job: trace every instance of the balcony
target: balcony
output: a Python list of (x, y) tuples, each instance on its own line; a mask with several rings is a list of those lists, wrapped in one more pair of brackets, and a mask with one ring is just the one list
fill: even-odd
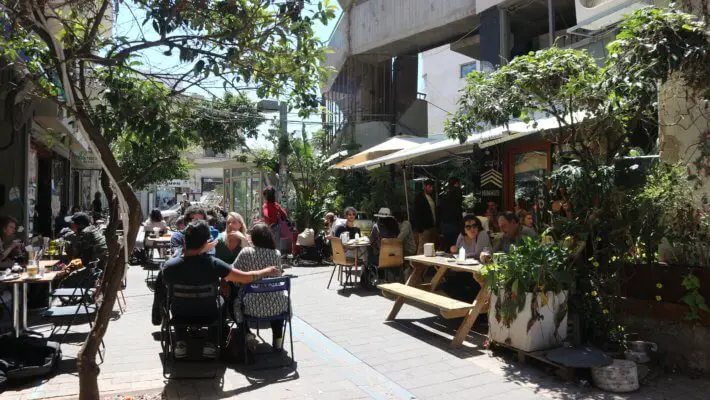
[(419, 0), (415, 2), (408, 0), (369, 0), (367, 1), (354, 1), (352, 5), (346, 4), (343, 14), (329, 42), (329, 46), (333, 52), (326, 58), (326, 65), (340, 71), (348, 56), (368, 54), (375, 56), (378, 60), (404, 54), (416, 53), (424, 49), (431, 48), (459, 38), (472, 31), (476, 26), (478, 20), (473, 0)]

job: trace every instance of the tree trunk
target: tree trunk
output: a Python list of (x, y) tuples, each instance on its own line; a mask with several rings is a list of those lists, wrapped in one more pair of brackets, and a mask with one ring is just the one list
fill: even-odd
[[(130, 185), (121, 179), (122, 173), (105, 140), (80, 110), (77, 116), (81, 118), (86, 131), (94, 144), (104, 164), (101, 180), (103, 190), (109, 201), (110, 209), (109, 223), (105, 233), (108, 249), (108, 256), (103, 279), (101, 283), (101, 293), (103, 300), (98, 308), (93, 326), (77, 357), (77, 365), (80, 381), (80, 399), (97, 400), (101, 397), (97, 380), (100, 370), (96, 362), (96, 358), (113, 312), (114, 305), (123, 280), (126, 263), (125, 254), (132, 251), (141, 221), (140, 205)], [(125, 200), (127, 210), (128, 224), (124, 228), (124, 243), (128, 250), (126, 252), (116, 236), (117, 222), (121, 219), (119, 195)], [(120, 193), (115, 193), (111, 185), (111, 181), (115, 182)]]

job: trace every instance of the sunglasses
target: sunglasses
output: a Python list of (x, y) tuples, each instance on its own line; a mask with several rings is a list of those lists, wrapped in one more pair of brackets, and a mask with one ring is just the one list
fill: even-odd
[(463, 226), (465, 227), (463, 228), (468, 229), (472, 229), (476, 228), (477, 230), (478, 226), (474, 224), (472, 225), (467, 225), (469, 224)]

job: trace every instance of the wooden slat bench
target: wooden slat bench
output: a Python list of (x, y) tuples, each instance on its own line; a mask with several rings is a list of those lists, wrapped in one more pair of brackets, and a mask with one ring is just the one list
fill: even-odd
[[(472, 265), (458, 265), (452, 258), (439, 257), (409, 256), (405, 258), (412, 263), (413, 271), (405, 285), (397, 283), (385, 284), (377, 286), (384, 294), (395, 295), (395, 302), (386, 320), (390, 321), (395, 319), (405, 300), (416, 302), (438, 309), (443, 317), (448, 319), (460, 317), (464, 317), (451, 343), (452, 347), (457, 347), (461, 345), (481, 312), (486, 312), (490, 297), (490, 293), (480, 272), (481, 266), (476, 263)], [(440, 281), (448, 270), (471, 273), (476, 281), (481, 285), (481, 289), (476, 298), (471, 304), (447, 297), (435, 292)], [(422, 276), (429, 267), (434, 267), (437, 271), (430, 284), (422, 286)]]
[(432, 307), (439, 309), (442, 316), (448, 319), (462, 317), (468, 314), (473, 307), (472, 304), (453, 299), (437, 294), (421, 289), (409, 286), (399, 283), (380, 284), (377, 288), (385, 292)]

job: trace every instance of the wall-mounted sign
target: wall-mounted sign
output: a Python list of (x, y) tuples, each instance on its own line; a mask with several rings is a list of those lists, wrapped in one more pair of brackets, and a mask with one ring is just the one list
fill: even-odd
[(94, 169), (98, 170), (102, 169), (101, 165), (98, 159), (92, 152), (88, 151), (81, 151), (72, 156), (72, 168), (77, 169)]
[(502, 173), (494, 169), (490, 169), (481, 175), (481, 187), (495, 187), (499, 189), (503, 187), (503, 178)]

